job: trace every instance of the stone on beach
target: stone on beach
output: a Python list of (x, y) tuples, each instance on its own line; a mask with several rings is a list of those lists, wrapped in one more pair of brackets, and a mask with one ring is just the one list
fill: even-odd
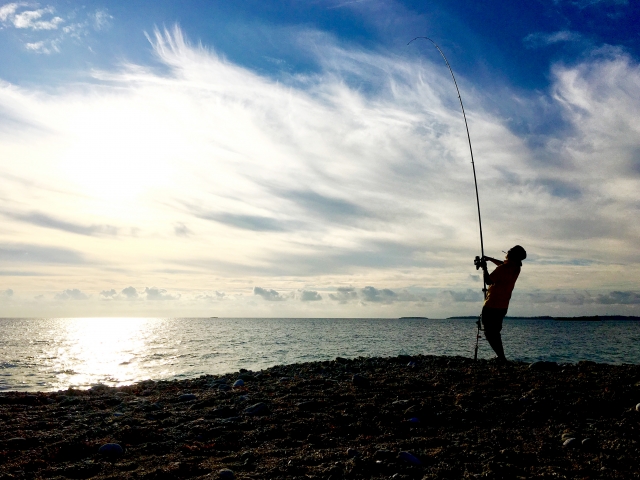
[(367, 387), (371, 384), (370, 383), (369, 379), (359, 374), (354, 374), (352, 378), (352, 384), (356, 387)]
[(6, 448), (10, 449), (19, 450), (24, 449), (28, 447), (28, 442), (26, 438), (22, 437), (15, 437), (4, 441), (4, 442), (0, 443), (0, 449), (3, 443)]
[(245, 383), (242, 379), (238, 379), (233, 383), (233, 387), (241, 387), (245, 385)]
[(244, 412), (246, 415), (251, 416), (266, 415), (269, 411), (269, 410), (268, 406), (264, 403), (257, 403), (246, 408)]
[(404, 461), (417, 466), (422, 465), (422, 462), (415, 456), (409, 452), (405, 451), (403, 451), (398, 454), (398, 458)]
[(121, 456), (124, 452), (122, 446), (116, 443), (108, 443), (101, 446), (98, 451), (99, 453), (108, 457), (116, 457)]
[(232, 480), (236, 477), (233, 471), (229, 469), (221, 469), (218, 473), (218, 478), (222, 480)]
[(179, 396), (178, 400), (181, 402), (183, 402), (192, 401), (197, 399), (197, 397), (195, 394), (187, 393), (189, 394), (184, 394)]
[(555, 371), (559, 369), (559, 365), (555, 362), (547, 361), (540, 361), (529, 364), (530, 369), (535, 371), (546, 372)]

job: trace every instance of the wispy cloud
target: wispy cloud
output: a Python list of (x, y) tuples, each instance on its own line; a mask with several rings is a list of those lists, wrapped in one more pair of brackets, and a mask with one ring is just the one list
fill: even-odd
[(10, 212), (0, 212), (4, 215), (15, 220), (28, 223), (40, 227), (60, 230), (76, 234), (92, 236), (97, 235), (118, 235), (118, 228), (108, 225), (84, 225), (63, 220), (53, 217), (49, 215), (37, 212), (24, 213)]
[(66, 248), (28, 244), (0, 244), (0, 260), (4, 262), (18, 264), (30, 264), (34, 263), (43, 264), (65, 264), (74, 265), (86, 263), (83, 255), (78, 251)]
[(565, 42), (579, 42), (584, 39), (580, 33), (567, 30), (561, 30), (563, 31), (551, 32), (553, 33), (538, 32), (527, 35), (523, 40), (524, 43), (527, 48), (538, 48)]
[(114, 17), (108, 13), (108, 11), (104, 9), (100, 9), (95, 11), (92, 15), (90, 15), (93, 21), (93, 26), (97, 31), (108, 29), (112, 24)]
[(280, 232), (288, 230), (285, 223), (273, 218), (254, 215), (233, 214), (220, 212), (204, 212), (196, 214), (198, 218), (215, 221), (232, 227), (251, 231)]
[[(429, 300), (430, 308), (476, 308), (481, 302), (479, 291), (466, 291), (478, 243), (477, 216), (465, 131), (447, 71), (426, 61), (338, 45), (329, 36), (303, 31), (297, 39), (317, 62), (317, 73), (273, 80), (229, 62), (208, 48), (190, 45), (178, 29), (150, 34), (152, 48), (165, 70), (130, 64), (114, 71), (96, 71), (91, 82), (51, 92), (0, 83), (0, 157), (25, 160), (2, 165), (1, 174), (30, 179), (30, 183), (4, 182), (0, 210), (7, 212), (0, 255), (16, 273), (34, 265), (68, 265), (59, 271), (71, 284), (59, 287), (88, 289), (74, 281), (81, 276), (102, 278), (107, 265), (110, 278), (90, 292), (91, 300), (112, 308), (137, 308), (138, 304), (172, 305), (216, 301), (215, 289), (226, 294), (224, 305), (242, 314), (265, 312), (279, 300), (278, 308), (329, 309), (358, 316), (359, 309), (415, 308)], [(622, 54), (600, 54), (573, 65), (558, 65), (551, 71), (551, 90), (529, 99), (514, 91), (502, 101), (541, 107), (526, 110), (542, 124), (549, 109), (565, 123), (561, 130), (537, 132), (534, 146), (527, 131), (509, 128), (510, 119), (499, 117), (470, 79), (461, 78), (474, 145), (487, 253), (495, 255), (518, 242), (532, 252), (517, 288), (530, 293), (538, 285), (589, 290), (592, 297), (634, 308), (632, 298), (605, 292), (626, 292), (640, 273), (635, 217), (639, 206), (640, 70), (636, 63)], [(115, 302), (128, 298), (122, 287), (134, 283), (135, 294), (149, 302)], [(53, 237), (51, 244), (32, 240), (45, 232)], [(122, 224), (136, 227), (136, 236), (124, 235)], [(430, 292), (409, 290), (410, 285), (424, 285)], [(557, 298), (552, 304), (567, 308), (574, 306)], [(526, 297), (522, 302), (534, 306), (539, 299)], [(573, 41), (565, 35), (544, 40)]]

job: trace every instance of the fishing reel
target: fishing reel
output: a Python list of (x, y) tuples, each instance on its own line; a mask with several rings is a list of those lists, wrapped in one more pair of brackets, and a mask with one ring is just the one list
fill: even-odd
[(481, 268), (484, 270), (486, 270), (487, 266), (486, 260), (481, 259), (481, 257), (477, 256), (476, 256), (474, 260), (474, 264), (476, 268), (476, 270), (479, 270)]

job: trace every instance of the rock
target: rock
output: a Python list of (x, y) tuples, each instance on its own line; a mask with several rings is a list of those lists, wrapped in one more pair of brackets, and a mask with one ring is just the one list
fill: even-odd
[(354, 374), (352, 378), (352, 384), (356, 387), (365, 387), (369, 386), (369, 379), (359, 374)]
[(569, 448), (576, 448), (581, 445), (577, 438), (568, 438), (563, 442), (563, 446)]
[(194, 394), (184, 394), (179, 396), (178, 401), (182, 402), (193, 401), (197, 399), (197, 396)]
[(257, 379), (256, 376), (252, 375), (248, 373), (243, 373), (238, 376), (238, 379), (245, 381), (254, 381)]
[(640, 412), (640, 403), (638, 403), (635, 408), (636, 410), (636, 411)]
[(237, 411), (229, 406), (225, 405), (211, 410), (206, 413), (206, 418), (227, 418), (237, 416)]
[(394, 457), (394, 452), (391, 451), (386, 449), (379, 449), (374, 453), (373, 458), (377, 460), (385, 460), (390, 459)]
[(533, 363), (529, 365), (529, 369), (536, 371), (555, 371), (559, 369), (559, 365), (555, 362), (545, 361), (539, 361)]
[(27, 448), (28, 444), (28, 442), (26, 438), (20, 437), (15, 437), (7, 440), (3, 442), (7, 449), (14, 450), (19, 450)]
[(420, 423), (420, 422), (419, 418), (415, 417), (411, 417), (413, 418), (410, 418), (406, 421), (409, 423), (415, 424)]
[(241, 387), (245, 385), (245, 383), (242, 379), (238, 379), (233, 383), (233, 387)]
[(218, 385), (218, 390), (223, 391), (227, 391), (231, 390), (231, 387), (229, 385), (222, 383)]
[(244, 410), (245, 415), (250, 416), (256, 416), (268, 414), (269, 410), (268, 406), (264, 403), (258, 403), (248, 407)]
[(422, 463), (419, 459), (412, 454), (406, 451), (403, 451), (398, 454), (398, 459), (399, 459), (417, 466), (421, 465)]
[(344, 364), (348, 363), (348, 360), (346, 358), (340, 357), (336, 357), (335, 362), (340, 364)]
[(241, 418), (239, 417), (234, 417), (236, 416), (232, 417), (224, 418), (218, 420), (219, 423), (224, 424), (230, 424), (237, 423), (241, 421)]
[(309, 401), (304, 401), (297, 404), (297, 406), (300, 411), (313, 412), (317, 412), (322, 410), (326, 403), (321, 401), (315, 400), (311, 400)]
[(589, 438), (586, 438), (582, 440), (581, 444), (583, 449), (588, 451), (592, 451), (596, 449), (596, 443), (593, 439)]
[(223, 480), (231, 480), (235, 479), (235, 475), (233, 471), (229, 469), (221, 469), (218, 473), (218, 478), (222, 479)]
[(361, 456), (361, 453), (355, 449), (351, 448), (348, 448), (347, 451), (347, 456), (350, 458), (358, 457)]
[(414, 367), (416, 366), (416, 362), (414, 361), (410, 361), (407, 365), (407, 367)]
[(99, 453), (108, 457), (116, 457), (120, 456), (124, 454), (124, 450), (120, 444), (114, 443), (108, 443), (101, 446), (98, 451)]
[(597, 364), (593, 361), (586, 360), (582, 360), (577, 363), (578, 367), (592, 367), (596, 365)]

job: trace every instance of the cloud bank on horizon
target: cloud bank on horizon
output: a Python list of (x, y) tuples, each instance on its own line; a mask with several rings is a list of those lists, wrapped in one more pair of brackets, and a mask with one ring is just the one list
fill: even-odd
[[(363, 38), (289, 18), (286, 26), (269, 16), (259, 17), (261, 31), (273, 44), (273, 56), (258, 46), (255, 60), (203, 34), (200, 25), (159, 9), (167, 17), (153, 25), (124, 21), (124, 13), (93, 2), (70, 12), (61, 4), (8, 3), (0, 6), (0, 41), (11, 48), (17, 73), (0, 69), (0, 214), (0, 301), (6, 316), (120, 315), (313, 316), (440, 316), (476, 314), (481, 305), (480, 279), (471, 262), (479, 250), (473, 182), (465, 131), (450, 74), (430, 45), (406, 45), (389, 40), (406, 36), (381, 25), (383, 14), (423, 35), (438, 15), (454, 26), (467, 21), (453, 10), (413, 11), (408, 3), (319, 4), (331, 19), (348, 23), (356, 16), (375, 33)], [(520, 45), (507, 47), (539, 63), (544, 49), (567, 48), (547, 56), (546, 85), (533, 88), (519, 81), (519, 66), (505, 72), (465, 64), (461, 44), (449, 44), (448, 57), (458, 75), (474, 145), (487, 254), (495, 256), (518, 242), (529, 251), (510, 315), (640, 314), (640, 297), (637, 211), (640, 205), (640, 69), (634, 44), (604, 42), (601, 32), (576, 23), (553, 31), (534, 24), (518, 31)], [(148, 57), (137, 51), (119, 51), (112, 64), (93, 55), (125, 30), (145, 40)], [(582, 15), (600, 7), (613, 19), (629, 5), (598, 2), (570, 7)], [(240, 33), (256, 23), (243, 12), (227, 12)], [(460, 36), (472, 44), (480, 34), (472, 26)], [(84, 60), (70, 79), (69, 64)]]

